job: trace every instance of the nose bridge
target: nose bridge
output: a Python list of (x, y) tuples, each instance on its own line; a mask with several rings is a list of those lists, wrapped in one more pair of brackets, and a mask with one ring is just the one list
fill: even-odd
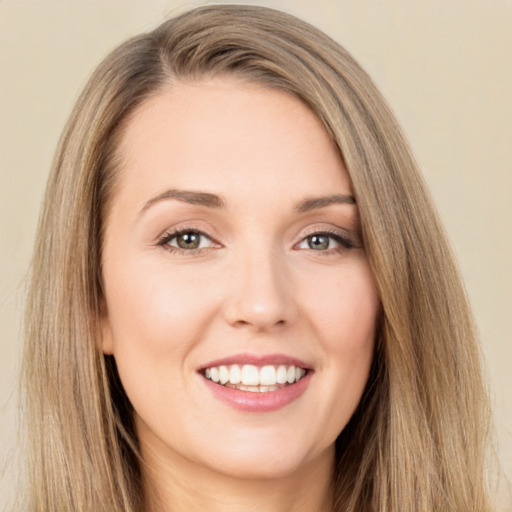
[(230, 277), (231, 281), (228, 285), (229, 293), (225, 311), (227, 320), (230, 324), (239, 326), (243, 325), (250, 326), (256, 330), (262, 330), (292, 322), (295, 310), (291, 291), (292, 285), (287, 268), (285, 255), (280, 253), (267, 239), (265, 243), (251, 244), (234, 251)]

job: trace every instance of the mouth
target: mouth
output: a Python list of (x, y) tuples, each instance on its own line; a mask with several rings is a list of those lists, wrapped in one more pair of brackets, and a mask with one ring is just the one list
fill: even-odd
[(232, 389), (257, 393), (267, 393), (277, 391), (290, 386), (299, 382), (311, 371), (306, 368), (298, 365), (290, 364), (282, 364), (276, 365), (268, 364), (264, 365), (248, 364), (226, 364), (224, 365), (214, 365), (201, 369), (199, 373), (206, 379), (221, 386)]
[(290, 356), (282, 354), (255, 355), (246, 353), (233, 355), (229, 357), (212, 361), (198, 368), (197, 372), (208, 389), (216, 399), (232, 408), (243, 412), (258, 413), (265, 413), (280, 410), (297, 401), (305, 394), (310, 384), (315, 371), (312, 366), (305, 362)]

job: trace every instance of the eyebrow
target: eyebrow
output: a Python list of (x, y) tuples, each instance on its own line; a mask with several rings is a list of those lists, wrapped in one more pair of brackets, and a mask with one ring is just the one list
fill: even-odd
[[(147, 201), (140, 210), (141, 214), (155, 204), (164, 200), (176, 200), (195, 205), (218, 209), (225, 207), (225, 202), (220, 196), (211, 193), (173, 189), (169, 189)], [(335, 195), (309, 198), (298, 203), (295, 209), (298, 213), (303, 213), (322, 208), (335, 204), (341, 204), (356, 205), (355, 199), (352, 195), (333, 194)]]
[(308, 212), (317, 209), (326, 207), (335, 204), (341, 204), (356, 205), (355, 197), (348, 195), (335, 194), (330, 196), (318, 197), (306, 199), (302, 201), (296, 206), (296, 210), (301, 213)]
[(156, 203), (165, 200), (173, 199), (187, 203), (212, 208), (220, 208), (224, 207), (224, 202), (220, 196), (213, 194), (204, 192), (169, 189), (149, 200), (143, 205), (140, 213), (142, 213)]

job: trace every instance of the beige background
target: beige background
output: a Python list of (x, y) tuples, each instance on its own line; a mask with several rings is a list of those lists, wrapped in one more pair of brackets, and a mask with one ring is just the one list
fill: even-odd
[[(512, 386), (512, 264), (512, 0), (315, 0), (269, 0), (255, 3), (281, 8), (312, 22), (346, 46), (371, 74), (391, 104), (410, 139), (455, 247), (481, 331), (496, 418), (500, 454), (507, 478), (512, 478), (512, 403), (508, 396)], [(38, 211), (52, 154), (66, 117), (93, 67), (112, 47), (130, 35), (152, 28), (167, 16), (206, 2), (158, 0), (0, 0), (0, 403), (0, 474), (6, 472), (0, 484), (0, 510), (11, 496), (15, 463), (11, 463), (16, 439), (16, 384), (24, 287)]]

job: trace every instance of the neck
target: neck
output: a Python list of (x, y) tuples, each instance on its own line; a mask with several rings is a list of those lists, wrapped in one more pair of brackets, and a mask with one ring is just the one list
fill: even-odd
[(331, 486), (334, 463), (334, 450), (330, 449), (316, 458), (303, 465), (291, 474), (270, 478), (239, 478), (235, 476), (218, 473), (208, 468), (200, 467), (178, 455), (171, 459), (149, 449), (145, 451), (142, 446), (144, 462), (144, 486), (146, 490), (146, 512), (205, 512), (239, 512), (240, 510), (274, 512), (332, 512), (332, 491)]

